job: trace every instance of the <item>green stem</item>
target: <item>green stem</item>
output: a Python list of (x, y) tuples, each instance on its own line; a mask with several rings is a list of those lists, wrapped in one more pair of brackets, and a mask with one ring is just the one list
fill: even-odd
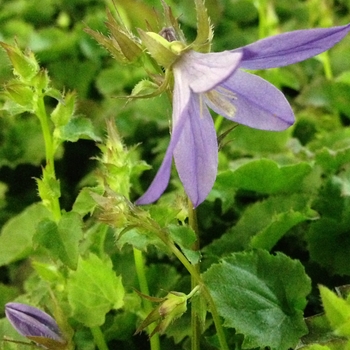
[(265, 37), (266, 37), (267, 21), (267, 0), (257, 0), (256, 2), (256, 6), (258, 10), (259, 18), (259, 38), (261, 39)]
[(40, 121), (41, 126), (45, 144), (46, 162), (46, 163), (51, 165), (53, 168), (54, 154), (53, 147), (53, 143), (52, 139), (51, 132), (48, 122), (48, 118), (46, 113), (45, 106), (43, 98), (43, 96), (39, 96), (41, 97), (38, 97), (37, 106), (35, 112)]
[[(45, 145), (46, 163), (46, 167), (45, 169), (48, 173), (50, 178), (56, 179), (55, 173), (54, 160), (54, 156), (55, 150), (52, 136), (48, 121), (48, 117), (46, 113), (43, 95), (38, 90), (38, 98), (35, 110), (35, 114), (36, 114), (40, 122), (44, 140)], [(54, 218), (58, 222), (61, 216), (61, 211), (58, 196), (53, 196), (51, 200), (51, 206)]]
[(327, 80), (331, 80), (333, 79), (333, 75), (331, 65), (329, 56), (328, 52), (325, 52), (320, 55), (321, 62), (322, 62), (325, 74)]
[(216, 132), (217, 134), (219, 131), (221, 126), (224, 119), (222, 116), (218, 115), (216, 119), (215, 120), (215, 124), (214, 124)]
[(173, 243), (168, 242), (168, 246), (174, 254), (184, 266), (199, 286), (201, 291), (209, 306), (210, 312), (211, 312), (216, 329), (218, 338), (220, 345), (220, 350), (230, 350), (227, 344), (225, 335), (222, 327), (220, 317), (217, 311), (215, 303), (211, 296), (209, 291), (203, 282), (200, 275), (195, 268), (186, 258)]
[[(142, 252), (134, 247), (133, 249), (135, 266), (139, 284), (140, 289), (143, 294), (149, 295), (149, 291), (148, 284), (145, 271), (145, 267)], [(160, 350), (160, 345), (159, 336), (156, 332), (150, 339), (150, 346), (151, 350)], [(144, 308), (147, 314), (151, 312), (153, 308), (151, 302), (143, 297), (143, 301)], [(150, 335), (156, 326), (153, 323), (148, 326), (148, 331)]]
[[(191, 314), (191, 330), (192, 334), (191, 345), (191, 350), (200, 350), (200, 337), (201, 333), (200, 326), (200, 321), (198, 317), (196, 308), (194, 303), (192, 303)], [(194, 251), (198, 251), (200, 249), (200, 245), (198, 227), (197, 217), (195, 208), (193, 206), (192, 202), (188, 198), (188, 209), (189, 225), (193, 230), (195, 232), (196, 238), (193, 248)], [(193, 290), (198, 284), (195, 278), (191, 274), (191, 290)], [(198, 276), (200, 273), (200, 265), (198, 262), (194, 267)]]
[(170, 250), (177, 258), (183, 265), (190, 274), (193, 279), (199, 287), (202, 294), (208, 304), (210, 312), (211, 312), (214, 324), (217, 332), (217, 336), (219, 341), (221, 350), (229, 350), (226, 340), (225, 334), (222, 327), (220, 317), (217, 311), (215, 303), (211, 296), (209, 291), (203, 281), (199, 272), (195, 266), (191, 264), (178, 248), (176, 247), (174, 243), (169, 237), (166, 231), (159, 227), (157, 223), (151, 220), (147, 222), (143, 222), (143, 228), (155, 233), (167, 246)]
[(91, 327), (90, 329), (93, 336), (95, 345), (96, 345), (99, 350), (109, 350), (104, 338), (103, 334), (100, 328), (101, 327)]

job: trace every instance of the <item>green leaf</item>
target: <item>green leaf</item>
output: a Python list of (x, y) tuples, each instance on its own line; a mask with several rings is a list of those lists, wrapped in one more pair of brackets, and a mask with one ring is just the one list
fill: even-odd
[(23, 212), (22, 212), (8, 221), (2, 228), (0, 238), (0, 247), (6, 247), (6, 249), (1, 249), (0, 258), (0, 266), (2, 266), (18, 260), (23, 259), (30, 255), (32, 251), (32, 238), (36, 231), (38, 223), (45, 218), (50, 218), (51, 215), (47, 208), (40, 204), (34, 204), (26, 208)]
[(350, 241), (349, 233), (350, 217), (348, 214), (348, 217), (342, 221), (338, 220), (335, 218), (323, 218), (312, 224), (306, 237), (311, 257), (311, 258), (322, 266), (327, 268), (332, 274), (346, 275), (350, 275), (349, 259)]
[(14, 122), (13, 118), (6, 115), (3, 115), (0, 120), (0, 136), (1, 140), (0, 153), (0, 165), (6, 165), (10, 167), (14, 167), (19, 164), (27, 163), (35, 165), (39, 165), (45, 157), (45, 147), (39, 123), (35, 118), (31, 118), (19, 116), (16, 116), (16, 120)]
[(146, 251), (148, 245), (153, 245), (157, 247), (161, 251), (169, 252), (166, 246), (154, 233), (150, 232), (141, 231), (141, 230), (137, 228), (128, 227), (119, 233), (116, 244), (119, 249), (122, 249), (125, 244), (129, 244), (135, 248), (142, 251)]
[(331, 350), (328, 346), (324, 345), (315, 344), (302, 348), (305, 350)]
[(233, 134), (234, 140), (234, 148), (235, 152), (240, 151), (244, 156), (254, 154), (254, 155), (258, 154), (260, 158), (261, 155), (270, 156), (285, 151), (287, 142), (290, 137), (291, 129), (287, 129), (286, 131), (279, 132), (275, 132), (255, 129), (241, 125), (235, 129)]
[(14, 300), (20, 293), (20, 291), (18, 287), (6, 285), (2, 283), (0, 283), (0, 306), (1, 310), (3, 310), (5, 306), (6, 303)]
[(232, 173), (231, 185), (243, 189), (267, 194), (286, 193), (295, 191), (299, 189), (305, 177), (310, 173), (312, 169), (310, 165), (306, 163), (301, 163), (284, 166), (280, 166), (274, 161), (267, 159), (262, 159), (258, 160), (254, 160), (241, 166)]
[(241, 216), (238, 222), (227, 232), (208, 246), (204, 248), (203, 252), (216, 256), (222, 256), (228, 253), (245, 249), (251, 247), (263, 247), (267, 249), (271, 249), (283, 235), (287, 233), (289, 229), (303, 221), (315, 218), (317, 214), (310, 208), (310, 199), (308, 195), (298, 194), (292, 194), (294, 195), (269, 197), (268, 199), (256, 203), (247, 208)]
[(76, 101), (76, 96), (74, 92), (68, 92), (64, 97), (64, 101), (59, 101), (57, 105), (53, 111), (51, 113), (51, 119), (55, 126), (56, 127), (60, 127), (64, 126), (70, 121), (74, 114)]
[(344, 344), (344, 338), (339, 337), (335, 335), (325, 314), (323, 313), (317, 315), (305, 318), (305, 321), (309, 332), (301, 338), (297, 348), (309, 349), (308, 345), (313, 346), (313, 344), (329, 344), (333, 350), (333, 345), (340, 344)]
[(214, 184), (214, 186), (206, 200), (214, 202), (217, 198), (222, 202), (222, 211), (225, 212), (233, 206), (234, 202), (234, 196), (237, 190), (232, 184), (231, 180), (233, 175), (231, 170), (226, 170), (226, 171), (219, 173)]
[(310, 281), (306, 274), (300, 261), (292, 260), (279, 252), (275, 257), (262, 250), (248, 252), (237, 253), (220, 261), (220, 263), (212, 265), (203, 275), (204, 280), (213, 298), (220, 316), (224, 318), (224, 326), (235, 328), (237, 333), (241, 333), (245, 336), (243, 346), (244, 348), (269, 347), (273, 350), (285, 350), (296, 345), (300, 337), (308, 331), (303, 320), (303, 309), (306, 304), (306, 297), (311, 289)]
[(327, 288), (323, 286), (319, 286), (323, 306), (325, 310), (326, 316), (330, 323), (336, 335), (350, 337), (350, 317), (349, 319), (350, 311), (350, 304), (345, 300), (338, 296)]
[(168, 226), (168, 228), (171, 236), (175, 243), (180, 246), (182, 251), (188, 260), (193, 264), (198, 263), (201, 257), (200, 252), (193, 250), (193, 245), (196, 240), (196, 236), (194, 231), (190, 227), (186, 226), (181, 226), (172, 224)]
[(46, 248), (54, 259), (59, 259), (71, 269), (76, 269), (79, 255), (79, 242), (82, 238), (82, 224), (81, 217), (76, 212), (71, 212), (67, 213), (64, 213), (57, 225), (53, 220), (46, 219), (39, 223), (37, 233), (33, 238), (34, 243), (38, 246), (42, 246)]
[(347, 164), (350, 162), (350, 147), (346, 147), (338, 150), (333, 150), (328, 148), (324, 148), (318, 152), (316, 156), (316, 160), (317, 164), (321, 165), (324, 170), (335, 173), (342, 165)]
[(117, 277), (113, 269), (111, 260), (107, 257), (103, 260), (91, 253), (87, 259), (79, 261), (77, 270), (71, 273), (68, 283), (68, 299), (73, 311), (73, 317), (80, 322), (89, 327), (101, 326), (105, 321), (105, 315), (112, 309), (119, 309), (123, 306), (124, 288), (122, 284), (121, 277)]
[(305, 213), (297, 212), (292, 210), (289, 212), (285, 212), (275, 215), (272, 222), (265, 228), (254, 236), (252, 238), (250, 244), (252, 248), (259, 248), (269, 250), (271, 250), (279, 240), (281, 238), (282, 238), (287, 231), (296, 225), (304, 221), (311, 219), (311, 217)]
[(78, 213), (82, 216), (89, 214), (92, 215), (92, 214), (95, 209), (97, 205), (97, 202), (92, 198), (91, 193), (96, 193), (102, 196), (104, 189), (101, 187), (95, 186), (97, 187), (84, 187), (79, 193), (73, 205), (73, 206), (72, 210)]
[(349, 109), (350, 105), (347, 97), (350, 92), (350, 86), (341, 82), (329, 81), (324, 79), (315, 79), (312, 85), (307, 86), (303, 91), (301, 95), (298, 96), (298, 102), (304, 105), (311, 105), (319, 107), (326, 107), (329, 111), (336, 110), (342, 113), (348, 117), (350, 117)]
[(95, 134), (93, 125), (89, 119), (80, 117), (75, 117), (70, 120), (67, 124), (61, 127), (55, 129), (55, 133), (54, 134), (56, 138), (62, 141), (66, 141), (75, 142), (81, 139), (90, 139), (96, 141), (101, 141), (101, 139)]

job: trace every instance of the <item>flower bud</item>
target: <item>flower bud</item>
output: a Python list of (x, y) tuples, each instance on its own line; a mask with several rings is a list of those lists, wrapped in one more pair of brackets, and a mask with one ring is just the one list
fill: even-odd
[(10, 99), (19, 105), (23, 107), (25, 107), (29, 110), (32, 109), (33, 102), (34, 98), (34, 93), (32, 89), (28, 86), (22, 83), (11, 83), (6, 86), (5, 90), (6, 94), (9, 98)]
[(107, 11), (107, 16), (108, 20), (106, 23), (107, 28), (109, 29), (112, 37), (117, 43), (121, 52), (124, 56), (128, 62), (132, 63), (140, 57), (143, 51), (140, 44), (136, 39), (127, 29), (125, 25), (122, 26), (115, 20), (110, 11)]
[(29, 51), (24, 54), (17, 46), (12, 46), (2, 42), (0, 42), (0, 45), (5, 49), (10, 60), (14, 68), (14, 73), (20, 77), (22, 81), (28, 82), (39, 72), (40, 68), (37, 62), (33, 53)]
[(121, 63), (126, 64), (134, 63), (142, 54), (143, 52), (142, 48), (138, 40), (127, 30), (126, 26), (122, 23), (120, 24), (115, 20), (110, 11), (107, 11), (107, 19), (106, 25), (110, 32), (110, 36), (106, 36), (89, 28), (86, 28), (85, 31), (94, 38), (97, 42), (108, 50), (115, 59)]
[(143, 297), (153, 302), (157, 302), (160, 304), (155, 308), (151, 312), (141, 324), (136, 331), (135, 334), (139, 333), (149, 325), (155, 321), (159, 321), (158, 324), (150, 335), (151, 336), (157, 332), (163, 334), (168, 327), (173, 321), (182, 316), (187, 310), (187, 300), (197, 293), (199, 287), (197, 286), (187, 295), (183, 293), (174, 291), (169, 292), (164, 298), (156, 298), (145, 295), (139, 292), (136, 292)]
[(5, 305), (5, 313), (8, 320), (17, 331), (17, 332), (38, 344), (47, 349), (52, 349), (61, 350), (66, 349), (67, 343), (63, 337), (59, 328), (55, 320), (51, 316), (40, 310), (34, 307), (24, 304), (11, 302)]
[(32, 82), (35, 87), (39, 90), (44, 90), (45, 92), (48, 87), (50, 82), (50, 80), (47, 70), (43, 69), (40, 69), (40, 70), (36, 76), (34, 77)]

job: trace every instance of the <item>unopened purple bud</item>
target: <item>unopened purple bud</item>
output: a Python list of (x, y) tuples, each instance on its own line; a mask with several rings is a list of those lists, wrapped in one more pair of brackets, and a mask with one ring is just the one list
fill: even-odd
[(65, 343), (65, 341), (61, 334), (61, 332), (55, 320), (51, 316), (40, 310), (34, 307), (24, 304), (11, 302), (5, 305), (5, 313), (7, 318), (12, 325), (17, 331), (17, 332), (26, 337), (35, 337), (47, 338), (52, 339), (60, 343)]
[(176, 36), (175, 30), (173, 28), (169, 27), (164, 27), (159, 33), (161, 36), (165, 38), (168, 42), (172, 42), (178, 40)]

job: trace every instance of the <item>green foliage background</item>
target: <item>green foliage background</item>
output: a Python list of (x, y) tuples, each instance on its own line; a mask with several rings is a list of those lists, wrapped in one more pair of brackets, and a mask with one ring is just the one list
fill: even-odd
[[(296, 125), (281, 133), (259, 131), (238, 125), (224, 140), (220, 155), (219, 173), (215, 186), (208, 198), (198, 209), (204, 277), (217, 302), (226, 326), (231, 349), (253, 349), (269, 347), (280, 350), (296, 346), (296, 337), (302, 337), (308, 330), (300, 321), (301, 315), (312, 316), (322, 311), (318, 286), (322, 284), (330, 289), (350, 283), (350, 35), (326, 54), (288, 67), (255, 72), (280, 88), (290, 101), (296, 116)], [(64, 143), (57, 152), (56, 167), (61, 186), (61, 206), (66, 212), (60, 225), (54, 224), (46, 210), (40, 205), (35, 178), (40, 178), (45, 158), (44, 145), (39, 123), (27, 113), (15, 116), (0, 110), (0, 316), (4, 317), (4, 304), (17, 298), (43, 305), (50, 299), (49, 290), (59, 291), (65, 288), (72, 291), (62, 304), (71, 314), (71, 326), (78, 329), (75, 340), (79, 349), (94, 349), (92, 335), (85, 327), (101, 326), (111, 349), (144, 349), (148, 341), (147, 336), (133, 334), (144, 315), (139, 296), (132, 291), (137, 285), (130, 244), (147, 251), (147, 276), (152, 296), (164, 296), (164, 291), (176, 290), (189, 292), (189, 279), (182, 266), (154, 243), (154, 236), (141, 239), (132, 229), (115, 244), (112, 230), (91, 223), (87, 217), (94, 205), (87, 201), (77, 202), (76, 198), (83, 187), (95, 185), (93, 178), (99, 165), (96, 158), (101, 151), (89, 137)], [(135, 157), (146, 161), (153, 168), (133, 180), (130, 196), (132, 202), (146, 189), (159, 166), (168, 144), (171, 104), (165, 95), (152, 99), (127, 102), (116, 97), (127, 96), (137, 82), (147, 77), (142, 67), (120, 65), (83, 30), (87, 27), (105, 33), (106, 7), (112, 9), (112, 2), (95, 0), (0, 0), (0, 40), (12, 45), (16, 40), (22, 49), (28, 48), (34, 52), (41, 66), (47, 69), (53, 85), (56, 89), (76, 92), (78, 102), (75, 114), (84, 116), (91, 121), (96, 139), (105, 137), (106, 119), (113, 118), (128, 148), (140, 143), (135, 152)], [(258, 0), (207, 0), (206, 4), (215, 29), (213, 51), (232, 49), (252, 42), (262, 37), (292, 30), (350, 23), (350, 2), (346, 0), (271, 1), (265, 24), (259, 21)], [(289, 314), (273, 340), (269, 339), (271, 330), (257, 321), (246, 324), (246, 317), (254, 319), (260, 301), (247, 299), (232, 306), (237, 312), (225, 315), (227, 291), (214, 287), (219, 274), (224, 282), (240, 288), (257, 289), (260, 296), (263, 286), (271, 287), (272, 319), (283, 309)], [(161, 20), (162, 7), (158, 0), (115, 0), (121, 17), (133, 30), (155, 26)], [(170, 188), (150, 215), (164, 226), (177, 223), (179, 219), (169, 207), (183, 191), (174, 170)], [(196, 36), (196, 19), (193, 1), (168, 0), (189, 41)], [(163, 349), (188, 349), (188, 315), (186, 314), (171, 326), (162, 340)], [(94, 300), (79, 308), (77, 301), (81, 293), (97, 292), (98, 281), (86, 282), (92, 269), (97, 269), (107, 285), (93, 320)], [(170, 227), (173, 238), (191, 262), (199, 258), (186, 251), (192, 244), (191, 231), (185, 241), (178, 230)], [(44, 256), (44, 252), (33, 250), (32, 243), (49, 249), (52, 261), (59, 259), (74, 272), (67, 285), (68, 268), (58, 271)], [(4, 51), (0, 51), (0, 84), (4, 84), (12, 77), (9, 61)], [(259, 265), (271, 273), (285, 275), (282, 282), (274, 275), (256, 274), (257, 278), (243, 287), (239, 284)], [(209, 321), (203, 349), (214, 349), (217, 342)], [(3, 318), (0, 322), (0, 334), (16, 337)], [(57, 245), (55, 250), (42, 232), (51, 231)], [(289, 304), (277, 291), (282, 286), (293, 301)], [(56, 100), (46, 97), (47, 110), (54, 110)], [(296, 294), (297, 289), (308, 295), (307, 306)], [(232, 125), (224, 119), (219, 127), (221, 134)], [(89, 249), (91, 254), (78, 264), (78, 254), (84, 255)], [(245, 302), (251, 308), (247, 315), (240, 311)], [(83, 229), (84, 243), (77, 249)], [(309, 349), (334, 349), (326, 345)], [(237, 265), (245, 271), (241, 276), (236, 270)], [(291, 324), (298, 330), (289, 334)], [(85, 217), (82, 229), (80, 216)], [(6, 100), (1, 96), (0, 105)]]

